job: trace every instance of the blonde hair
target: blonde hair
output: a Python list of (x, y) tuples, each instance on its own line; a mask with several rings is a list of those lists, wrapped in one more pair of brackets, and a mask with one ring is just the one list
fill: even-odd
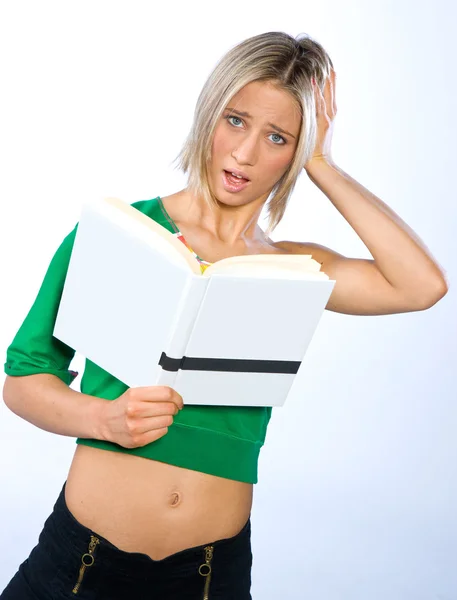
[(207, 163), (211, 156), (212, 141), (216, 126), (231, 98), (250, 82), (259, 81), (271, 81), (276, 87), (289, 93), (299, 108), (301, 117), (301, 125), (294, 157), (286, 171), (272, 189), (267, 206), (268, 218), (267, 236), (278, 225), (282, 218), (289, 199), (305, 163), (311, 158), (315, 146), (317, 129), (315, 100), (311, 78), (315, 78), (317, 85), (322, 89), (333, 65), (327, 53), (321, 45), (306, 34), (301, 34), (294, 38), (285, 32), (268, 32), (246, 39), (228, 51), (216, 65), (204, 85), (198, 98), (191, 130), (180, 152), (174, 162), (188, 175), (188, 190), (194, 195), (202, 197), (210, 207), (216, 206), (218, 202), (210, 190)]

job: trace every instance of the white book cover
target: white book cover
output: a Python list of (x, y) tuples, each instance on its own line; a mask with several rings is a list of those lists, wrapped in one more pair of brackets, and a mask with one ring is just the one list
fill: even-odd
[(335, 282), (319, 271), (320, 265), (306, 256), (290, 255), (274, 255), (276, 268), (267, 262), (271, 255), (238, 256), (215, 263), (201, 275), (199, 265), (187, 248), (160, 225), (130, 205), (115, 199), (83, 204), (53, 335), (129, 386), (169, 385), (182, 395), (186, 404), (258, 406), (282, 406), (285, 400), (327, 303)]
[[(282, 406), (285, 401), (327, 302), (333, 286), (332, 281), (257, 279), (216, 274), (211, 277), (184, 354), (186, 357), (219, 359), (212, 364), (213, 371), (206, 371), (180, 369), (172, 387), (192, 404), (210, 404), (256, 406)], [(220, 370), (224, 364), (223, 359), (232, 359), (233, 364), (226, 360), (226, 371)]]

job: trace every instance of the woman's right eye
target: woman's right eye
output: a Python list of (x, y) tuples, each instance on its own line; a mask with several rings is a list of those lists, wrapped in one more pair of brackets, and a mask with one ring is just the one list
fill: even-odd
[(242, 124), (242, 120), (238, 117), (231, 115), (229, 115), (224, 118), (229, 121), (230, 124), (236, 127), (238, 126), (236, 125), (235, 125), (229, 120), (231, 119), (235, 119), (241, 122)]

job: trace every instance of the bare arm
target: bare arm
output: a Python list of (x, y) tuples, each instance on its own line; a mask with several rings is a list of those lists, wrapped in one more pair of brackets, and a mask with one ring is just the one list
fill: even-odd
[(73, 437), (103, 439), (100, 429), (99, 416), (103, 407), (109, 401), (93, 396), (87, 395), (72, 389), (56, 376), (46, 373), (42, 373), (20, 377), (7, 376), (3, 387), (3, 398), (9, 409), (17, 415), (44, 430), (61, 435)]
[(108, 400), (85, 394), (71, 389), (55, 375), (44, 373), (17, 377), (7, 376), (3, 390), (3, 396), (5, 403), (12, 412), (43, 430), (67, 436), (103, 440), (113, 442), (127, 448), (139, 447), (152, 442), (166, 434), (173, 423), (173, 418), (183, 406), (182, 396), (169, 386), (150, 386), (130, 388), (115, 400)]
[(316, 244), (284, 241), (281, 245), (291, 252), (310, 254), (322, 265), (322, 270), (332, 279), (337, 281), (326, 309), (353, 315), (380, 315), (423, 310), (432, 306), (448, 292), (448, 283), (446, 274), (414, 231), (386, 204), (336, 165), (331, 156), (331, 143), (334, 121), (337, 111), (335, 96), (336, 73), (333, 68), (322, 90), (315, 84), (316, 114), (318, 131), (313, 155), (304, 167), (310, 179), (327, 197), (358, 235), (372, 255), (373, 259), (348, 258), (324, 246)]

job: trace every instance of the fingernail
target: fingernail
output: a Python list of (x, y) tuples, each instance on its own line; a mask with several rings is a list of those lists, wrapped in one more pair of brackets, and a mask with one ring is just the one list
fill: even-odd
[(315, 85), (316, 83), (314, 77), (312, 77), (312, 84)]

